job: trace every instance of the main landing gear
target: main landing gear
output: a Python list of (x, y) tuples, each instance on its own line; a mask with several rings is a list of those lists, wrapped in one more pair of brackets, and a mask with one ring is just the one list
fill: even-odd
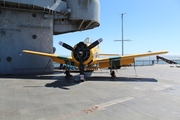
[(116, 77), (115, 72), (114, 70), (110, 70), (110, 74), (112, 78), (115, 78)]
[(66, 74), (66, 76), (64, 77), (69, 78), (73, 76), (70, 74), (70, 67), (66, 66), (64, 74)]
[(66, 76), (64, 77), (68, 78), (72, 77), (72, 74), (71, 76), (70, 71), (66, 70), (64, 74), (66, 74)]
[(115, 78), (116, 77), (115, 72), (113, 69), (116, 69), (116, 67), (113, 62), (114, 61), (110, 61), (110, 74), (112, 78)]

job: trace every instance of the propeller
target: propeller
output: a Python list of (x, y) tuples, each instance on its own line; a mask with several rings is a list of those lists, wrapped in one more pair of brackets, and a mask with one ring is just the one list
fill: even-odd
[(84, 81), (84, 67), (83, 62), (87, 60), (88, 58), (88, 54), (89, 50), (90, 50), (96, 46), (104, 40), (101, 38), (97, 40), (90, 45), (89, 46), (85, 46), (87, 45), (83, 43), (85, 42), (80, 42), (78, 43), (76, 48), (74, 48), (67, 44), (60, 41), (59, 44), (60, 45), (69, 50), (73, 52), (74, 52), (74, 58), (78, 61), (79, 61), (80, 78), (81, 81)]

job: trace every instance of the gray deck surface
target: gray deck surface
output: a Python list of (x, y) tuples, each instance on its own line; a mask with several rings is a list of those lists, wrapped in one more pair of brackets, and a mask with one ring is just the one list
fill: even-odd
[(124, 67), (116, 72), (116, 78), (114, 79), (110, 78), (109, 70), (100, 70), (93, 73), (91, 77), (87, 77), (85, 82), (79, 83), (73, 81), (78, 78), (78, 73), (73, 73), (74, 77), (69, 80), (65, 80), (63, 72), (55, 72), (54, 74), (34, 76), (35, 75), (7, 76), (0, 76), (0, 120), (180, 120), (180, 68), (172, 67), (169, 65), (155, 65), (153, 66), (148, 66), (136, 67), (137, 77), (133, 67)]

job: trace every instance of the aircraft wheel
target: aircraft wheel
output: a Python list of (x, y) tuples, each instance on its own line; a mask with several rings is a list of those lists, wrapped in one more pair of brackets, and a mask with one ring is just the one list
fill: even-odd
[(81, 82), (84, 82), (85, 80), (85, 76), (84, 75), (80, 75), (80, 78), (79, 78)]
[(81, 82), (85, 82), (85, 80), (81, 80)]
[(65, 71), (66, 77), (67, 78), (73, 77), (72, 76), (72, 74), (71, 76), (70, 71)]
[(111, 71), (111, 72), (110, 74), (112, 78), (115, 78), (116, 76), (114, 71), (115, 70)]

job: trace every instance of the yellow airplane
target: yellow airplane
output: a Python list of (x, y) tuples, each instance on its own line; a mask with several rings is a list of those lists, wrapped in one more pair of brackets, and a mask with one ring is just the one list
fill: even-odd
[[(115, 77), (115, 73), (113, 69), (113, 68), (117, 68), (119, 66), (127, 65), (133, 63), (135, 58), (148, 56), (162, 54), (168, 53), (168, 51), (150, 52), (149, 53), (135, 54), (120, 56), (117, 55), (119, 54), (100, 54), (100, 50), (99, 47), (95, 47), (104, 40), (101, 38), (90, 44), (89, 39), (85, 39), (85, 41), (84, 42), (80, 42), (73, 47), (65, 43), (61, 42), (59, 42), (60, 45), (69, 50), (72, 51), (70, 57), (58, 56), (60, 55), (46, 53), (34, 51), (27, 50), (23, 50), (24, 53), (33, 54), (47, 57), (51, 57), (54, 62), (57, 62), (61, 64), (65, 64), (75, 66), (79, 68), (80, 74), (80, 81), (84, 81), (85, 80), (84, 75), (84, 70), (89, 70), (89, 69), (93, 70), (97, 70), (99, 68), (110, 68), (111, 76), (111, 77)], [(115, 56), (117, 57), (99, 58), (100, 55), (105, 56)], [(66, 76), (70, 76), (70, 69), (66, 69)]]

